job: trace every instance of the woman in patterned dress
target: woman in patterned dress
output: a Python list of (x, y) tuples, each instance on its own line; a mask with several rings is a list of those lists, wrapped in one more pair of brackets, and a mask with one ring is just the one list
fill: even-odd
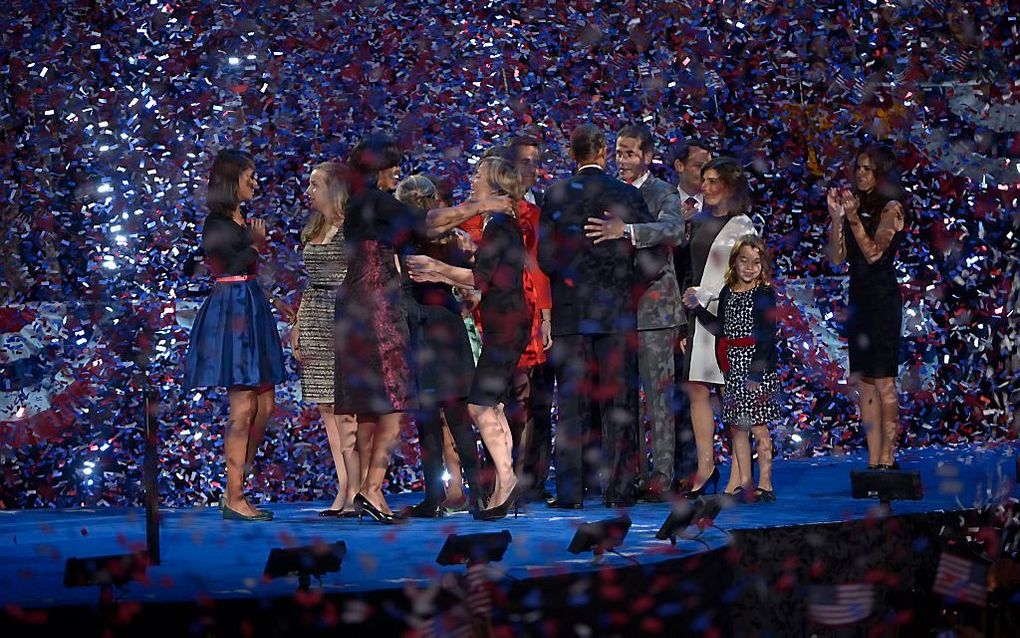
[(354, 499), (355, 508), (381, 523), (392, 524), (398, 521), (386, 501), (382, 488), (405, 413), (418, 410), (417, 389), (409, 357), (410, 342), (407, 310), (395, 256), (399, 247), (408, 245), (417, 220), (414, 211), (390, 194), (396, 185), (403, 156), (394, 139), (375, 132), (362, 140), (351, 152), (350, 196), (345, 211), (343, 230), (349, 266), (337, 297), (335, 320), (337, 351), (335, 412), (355, 414), (361, 426), (372, 429), (371, 451), (365, 479)]
[(301, 235), (303, 258), (308, 280), (290, 337), (292, 350), (301, 367), (302, 396), (305, 401), (317, 404), (324, 423), (337, 477), (337, 493), (329, 508), (320, 512), (320, 516), (340, 516), (354, 513), (353, 499), (360, 486), (359, 458), (354, 449), (357, 421), (353, 414), (334, 414), (335, 352), (334, 315), (337, 290), (348, 270), (342, 228), (346, 202), (348, 197), (345, 166), (334, 162), (324, 162), (315, 167), (310, 176), (306, 194), (313, 212)]
[[(717, 338), (716, 353), (725, 381), (722, 405), (722, 422), (730, 434), (739, 480), (739, 488), (749, 500), (774, 501), (775, 497), (772, 481), (772, 443), (768, 426), (780, 416), (776, 396), (779, 390), (779, 381), (776, 371), (776, 327), (774, 294), (771, 285), (771, 267), (764, 243), (758, 235), (746, 235), (738, 240), (731, 251), (725, 276), (726, 284), (719, 295), (717, 316), (711, 313), (701, 305), (693, 291), (688, 290), (684, 298), (685, 303), (696, 315), (703, 326)], [(752, 459), (748, 433), (752, 433), (757, 446), (759, 469), (759, 485), (752, 498)]]

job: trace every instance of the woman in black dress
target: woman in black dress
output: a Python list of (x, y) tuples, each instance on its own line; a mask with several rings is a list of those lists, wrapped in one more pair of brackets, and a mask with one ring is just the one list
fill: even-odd
[(905, 234), (906, 216), (897, 160), (891, 151), (883, 146), (870, 145), (857, 154), (855, 168), (856, 193), (845, 189), (829, 189), (827, 200), (831, 221), (828, 246), (830, 259), (835, 265), (849, 261), (849, 297), (847, 327), (851, 378), (856, 381), (862, 425), (866, 433), (869, 469), (899, 469), (894, 457), (899, 425), (897, 382), (902, 321), (902, 298), (897, 280), (894, 262), (898, 248)]
[[(481, 291), (480, 311), (483, 325), (482, 349), (468, 400), (470, 413), (480, 433), (495, 467), (495, 486), (487, 509), (475, 512), (475, 518), (489, 520), (505, 517), (520, 493), (512, 462), (512, 439), (508, 423), (500, 404), (505, 402), (514, 371), (531, 335), (531, 318), (524, 295), (523, 271), (527, 260), (523, 238), (514, 212), (484, 212), (485, 220), (482, 239), (477, 248), (473, 270), (451, 266), (425, 256), (410, 257), (407, 262), (410, 276), (417, 281), (446, 281), (464, 289), (475, 288)], [(523, 197), (520, 175), (510, 163), (499, 157), (486, 157), (480, 161), (472, 183), (473, 200), (485, 200), (495, 193), (509, 196), (514, 210)]]
[(337, 345), (335, 414), (356, 414), (360, 429), (371, 427), (373, 434), (365, 479), (354, 503), (356, 508), (382, 523), (392, 523), (396, 520), (383, 495), (382, 487), (405, 412), (417, 410), (416, 386), (408, 356), (410, 343), (406, 308), (401, 281), (395, 262), (395, 247), (407, 242), (414, 225), (414, 212), (387, 192), (395, 188), (402, 153), (390, 137), (373, 133), (352, 150), (349, 164), (351, 168), (350, 193), (343, 225), (349, 266), (337, 297), (336, 316), (336, 337)]
[[(455, 445), (460, 468), (473, 496), (477, 496), (479, 485), (479, 462), (476, 442), (466, 402), (474, 375), (474, 361), (466, 328), (460, 312), (460, 302), (455, 298), (451, 284), (443, 282), (408, 282), (405, 286), (413, 354), (412, 359), (420, 407), (415, 414), (425, 482), (425, 500), (401, 513), (406, 517), (433, 518), (444, 515), (445, 489), (443, 483), (443, 436), (442, 415), (446, 420)], [(412, 175), (398, 184), (395, 194), (398, 200), (414, 208), (417, 213), (421, 232), (415, 234), (413, 244), (400, 251), (426, 255), (450, 264), (466, 266), (469, 256), (462, 251), (452, 235), (432, 241), (424, 237), (426, 211), (439, 206), (438, 190), (434, 182), (424, 175)], [(480, 509), (475, 502), (470, 509)]]

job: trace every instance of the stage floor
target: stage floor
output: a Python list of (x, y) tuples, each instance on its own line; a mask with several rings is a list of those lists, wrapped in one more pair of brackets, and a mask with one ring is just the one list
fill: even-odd
[[(447, 535), (509, 530), (514, 538), (503, 561), (495, 567), (517, 580), (566, 572), (597, 569), (590, 556), (569, 554), (566, 549), (579, 523), (610, 518), (618, 514), (593, 499), (580, 511), (551, 510), (534, 503), (519, 517), (496, 522), (477, 522), (464, 514), (388, 527), (355, 519), (323, 519), (316, 515), (325, 503), (271, 504), (276, 519), (268, 523), (224, 522), (216, 508), (164, 509), (161, 530), (162, 565), (150, 567), (148, 583), (133, 583), (117, 594), (117, 599), (147, 602), (286, 596), (296, 590), (297, 577), (266, 581), (261, 576), (270, 549), (344, 540), (349, 550), (340, 572), (324, 576), (321, 587), (332, 594), (398, 588), (432, 579), (441, 571), (463, 572), (463, 567), (439, 567), (434, 560)], [(97, 591), (91, 588), (66, 589), (63, 584), (64, 563), (68, 558), (119, 554), (145, 548), (144, 511), (140, 508), (87, 508), (59, 510), (0, 511), (0, 604), (33, 607), (96, 603)], [(769, 528), (861, 519), (877, 512), (877, 502), (851, 499), (849, 470), (864, 467), (860, 455), (779, 461), (774, 469), (778, 502), (767, 504), (741, 504), (726, 508), (715, 521), (726, 530)], [(990, 502), (994, 493), (1014, 488), (1014, 447), (1004, 446), (908, 450), (899, 457), (904, 470), (920, 470), (925, 494), (922, 501), (896, 501), (892, 507), (896, 514), (962, 509)], [(634, 523), (620, 551), (642, 564), (682, 557), (706, 551), (704, 544), (682, 540), (674, 547), (653, 537), (670, 510), (670, 504), (641, 504), (627, 511)], [(702, 537), (712, 549), (728, 544), (727, 534), (711, 528)], [(390, 496), (394, 510), (420, 500), (420, 493)], [(601, 565), (626, 566), (629, 559), (607, 554)]]

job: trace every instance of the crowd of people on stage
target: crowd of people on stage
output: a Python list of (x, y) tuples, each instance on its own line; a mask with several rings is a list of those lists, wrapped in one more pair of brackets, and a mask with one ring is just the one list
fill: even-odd
[[(300, 236), (307, 280), (290, 334), (291, 350), (300, 367), (303, 399), (319, 407), (337, 473), (338, 494), (321, 516), (368, 516), (383, 524), (466, 509), (478, 520), (503, 519), (523, 501), (543, 501), (551, 508), (578, 509), (595, 493), (608, 508), (699, 496), (720, 483), (714, 452), (716, 394), (733, 459), (724, 492), (743, 502), (773, 502), (771, 423), (779, 417), (776, 309), (769, 245), (751, 220), (753, 200), (744, 167), (734, 158), (716, 156), (709, 143), (692, 137), (669, 149), (667, 158), (680, 180), (675, 186), (651, 174), (654, 138), (643, 124), (624, 126), (611, 149), (604, 130), (582, 123), (569, 136), (573, 176), (539, 189), (543, 152), (540, 140), (524, 134), (487, 150), (476, 163), (468, 200), (455, 205), (441, 178), (420, 173), (401, 178), (402, 151), (390, 136), (374, 132), (356, 145), (345, 162), (318, 163), (308, 177), (309, 220)], [(256, 159), (243, 151), (220, 151), (210, 173), (202, 246), (215, 285), (195, 321), (187, 356), (186, 388), (225, 387), (230, 401), (225, 445), (227, 482), (220, 508), (229, 520), (271, 520), (272, 513), (249, 503), (244, 488), (274, 405), (274, 388), (286, 375), (280, 334), (256, 270), (268, 237), (263, 222), (246, 218), (241, 207), (257, 193)], [(909, 219), (896, 159), (886, 147), (873, 144), (856, 153), (853, 187), (829, 190), (829, 257), (834, 263), (849, 262), (850, 300), (847, 334), (871, 469), (897, 469), (894, 449), (898, 426), (896, 383), (902, 306), (893, 263)], [(418, 429), (425, 488), (424, 500), (402, 512), (391, 511), (382, 488), (400, 430), (413, 424)], [(555, 494), (544, 488), (555, 467)], [(607, 171), (613, 153), (617, 178)], [(475, 430), (486, 452), (480, 459)]]

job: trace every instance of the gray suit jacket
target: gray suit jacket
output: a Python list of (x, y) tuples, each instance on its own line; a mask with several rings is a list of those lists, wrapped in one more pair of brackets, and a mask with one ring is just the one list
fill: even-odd
[[(634, 224), (632, 229), (635, 247), (640, 248), (662, 245), (673, 247), (682, 242), (685, 224), (678, 192), (674, 185), (650, 175), (639, 190), (656, 221)], [(638, 315), (638, 330), (669, 328), (686, 324), (686, 317), (674, 268), (672, 250), (670, 250), (668, 260), (659, 276), (644, 293), (639, 302)]]

